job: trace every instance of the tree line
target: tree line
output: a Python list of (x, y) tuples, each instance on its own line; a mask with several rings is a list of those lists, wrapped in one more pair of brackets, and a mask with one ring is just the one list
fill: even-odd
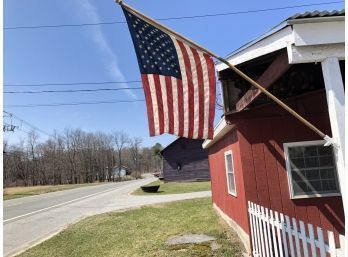
[(39, 139), (38, 133), (34, 130), (28, 133), (27, 139), (22, 139), (19, 143), (11, 145), (4, 139), (3, 156), (4, 186), (24, 186), (47, 185), (70, 184), (85, 183), (121, 180), (120, 166), (126, 168), (130, 171), (133, 178), (138, 178), (144, 173), (159, 171), (161, 168), (161, 159), (159, 155), (162, 146), (158, 143), (152, 147), (142, 147), (142, 138), (138, 137), (130, 137), (124, 132), (119, 131), (112, 133), (94, 132), (86, 132), (80, 129), (67, 129), (61, 134), (56, 133), (48, 139), (42, 142)]

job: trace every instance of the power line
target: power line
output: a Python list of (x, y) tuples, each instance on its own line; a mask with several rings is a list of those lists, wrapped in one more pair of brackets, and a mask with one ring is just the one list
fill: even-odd
[(125, 88), (111, 88), (93, 89), (87, 89), (69, 90), (52, 90), (34, 91), (4, 91), (5, 94), (31, 94), (50, 93), (69, 93), (86, 92), (90, 92), (107, 91), (111, 91), (130, 90), (138, 90), (143, 88), (141, 87), (129, 87)]
[(84, 85), (88, 85), (107, 84), (124, 84), (139, 83), (142, 81), (138, 80), (133, 80), (129, 81), (111, 81), (93, 82), (80, 82), (62, 83), (48, 83), (30, 84), (4, 84), (4, 86), (9, 87), (32, 87), (51, 86), (61, 86)]
[[(4, 110), (3, 112), (8, 114), (12, 117), (13, 117), (18, 120), (22, 122), (23, 123), (24, 123), (33, 128), (33, 129), (38, 131), (44, 134), (50, 136), (48, 137), (52, 137), (52, 135), (51, 135), (47, 132), (26, 121), (18, 116), (12, 113), (8, 112)], [(25, 131), (20, 128), (18, 128), (22, 131), (29, 134), (29, 132)]]
[(22, 108), (41, 107), (45, 107), (64, 106), (68, 106), (87, 105), (108, 104), (117, 103), (128, 103), (139, 102), (143, 102), (146, 100), (142, 99), (138, 99), (140, 100), (129, 100), (111, 101), (105, 101), (87, 102), (79, 102), (65, 103), (61, 103), (43, 104), (37, 104), (19, 105), (7, 105), (3, 107), (8, 108), (17, 108), (21, 107)]
[[(278, 7), (272, 8), (260, 9), (241, 11), (230, 12), (222, 13), (208, 14), (188, 16), (173, 17), (161, 18), (155, 19), (160, 21), (173, 20), (193, 19), (200, 18), (205, 18), (221, 16), (244, 14), (263, 12), (280, 10), (298, 8), (303, 7), (307, 7), (325, 5), (340, 3), (344, 3), (344, 1), (332, 1), (330, 2), (325, 2), (308, 4), (288, 6)], [(125, 24), (125, 21), (111, 21), (109, 22), (88, 23), (72, 24), (46, 25), (28, 26), (4, 27), (4, 30), (32, 29), (54, 28), (69, 27), (76, 27), (93, 26), (106, 25), (121, 24)]]

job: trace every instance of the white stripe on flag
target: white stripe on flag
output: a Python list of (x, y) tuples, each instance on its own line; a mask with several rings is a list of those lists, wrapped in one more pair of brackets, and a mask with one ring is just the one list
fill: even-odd
[(169, 123), (168, 106), (167, 93), (166, 89), (166, 85), (165, 76), (159, 75), (160, 84), (161, 88), (162, 96), (163, 110), (164, 128), (164, 132), (167, 133), (169, 132)]
[(188, 117), (189, 111), (188, 88), (188, 84), (185, 66), (184, 58), (179, 45), (175, 38), (171, 36), (170, 36), (175, 46), (178, 55), (178, 59), (181, 72), (183, 91), (183, 97), (184, 117), (184, 122), (183, 127), (184, 129), (182, 137), (188, 137), (189, 123), (189, 115)]
[(172, 88), (173, 96), (173, 105), (174, 119), (173, 124), (174, 122), (174, 133), (175, 135), (179, 135), (179, 114), (178, 99), (178, 95), (177, 80), (175, 77), (171, 77)]
[(209, 121), (209, 103), (210, 99), (209, 84), (208, 69), (206, 61), (204, 57), (203, 53), (198, 51), (199, 56), (202, 66), (203, 75), (204, 93), (204, 121), (203, 138), (207, 138), (209, 130), (208, 131)]
[(158, 105), (157, 100), (155, 84), (153, 75), (152, 74), (148, 74), (149, 88), (150, 88), (152, 105), (153, 107), (154, 125), (155, 135), (159, 135), (160, 134), (159, 121)]
[(196, 64), (193, 54), (189, 46), (185, 44), (184, 45), (185, 47), (189, 57), (192, 75), (193, 84), (194, 88), (193, 92), (194, 102), (194, 115), (193, 124), (189, 124), (194, 127), (193, 128), (193, 138), (197, 138), (198, 137), (199, 121), (199, 87), (198, 82), (197, 65), (199, 65), (200, 64)]

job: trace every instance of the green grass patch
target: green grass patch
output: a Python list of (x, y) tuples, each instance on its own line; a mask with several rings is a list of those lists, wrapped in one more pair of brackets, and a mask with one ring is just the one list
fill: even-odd
[(81, 187), (92, 186), (97, 185), (102, 183), (87, 183), (85, 184), (76, 184), (54, 185), (37, 186), (21, 187), (9, 187), (4, 189), (3, 200), (7, 200), (24, 197), (29, 196), (42, 194), (52, 192), (59, 191)]
[(163, 194), (173, 194), (186, 193), (202, 191), (207, 191), (211, 190), (211, 185), (210, 181), (198, 182), (171, 182), (165, 183), (159, 180), (148, 184), (149, 185), (160, 185), (159, 191), (155, 193), (151, 193), (143, 192), (141, 188), (138, 189), (131, 194), (135, 195), (142, 195)]
[[(116, 212), (98, 215), (87, 218), (71, 226), (52, 238), (34, 247), (19, 255), (19, 257), (93, 257), (97, 256), (104, 257), (204, 257), (208, 256), (221, 257), (228, 257), (241, 256), (242, 246), (236, 235), (217, 216), (212, 207), (211, 198), (204, 198), (150, 206), (123, 212)], [(165, 241), (170, 237), (189, 233), (202, 233), (217, 238), (218, 249), (212, 250), (207, 244), (187, 245), (172, 247), (166, 245)]]

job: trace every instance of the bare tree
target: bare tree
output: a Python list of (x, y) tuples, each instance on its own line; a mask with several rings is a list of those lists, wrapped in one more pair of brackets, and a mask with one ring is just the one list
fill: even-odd
[(139, 171), (140, 152), (139, 154), (141, 144), (142, 144), (143, 139), (139, 137), (135, 137), (135, 138), (130, 139), (129, 143), (130, 145), (130, 150), (132, 155), (132, 159), (134, 163), (135, 171), (135, 178), (137, 179), (141, 177), (141, 174), (139, 174), (140, 170)]
[(129, 142), (129, 138), (127, 134), (125, 132), (121, 131), (118, 131), (114, 133), (114, 137), (113, 137), (116, 148), (116, 150), (118, 158), (118, 174), (120, 180), (121, 178), (122, 160), (122, 150), (126, 147)]
[(13, 186), (24, 186), (44, 184), (88, 183), (96, 180), (101, 181), (110, 180), (115, 175), (117, 179), (121, 179), (121, 170), (112, 175), (112, 169), (116, 162), (120, 169), (125, 165), (133, 169), (135, 177), (139, 177), (142, 172), (152, 172), (159, 169), (160, 160), (158, 154), (162, 147), (158, 143), (153, 147), (141, 147), (142, 139), (138, 137), (133, 138), (130, 140), (125, 132), (117, 132), (113, 134), (108, 134), (100, 132), (92, 133), (83, 131), (80, 129), (66, 129), (63, 134), (53, 133), (55, 135), (41, 142), (35, 130), (28, 134), (27, 138), (22, 140), (16, 144), (11, 144), (5, 139), (3, 143), (4, 150), (3, 163), (3, 171), (4, 187)]

